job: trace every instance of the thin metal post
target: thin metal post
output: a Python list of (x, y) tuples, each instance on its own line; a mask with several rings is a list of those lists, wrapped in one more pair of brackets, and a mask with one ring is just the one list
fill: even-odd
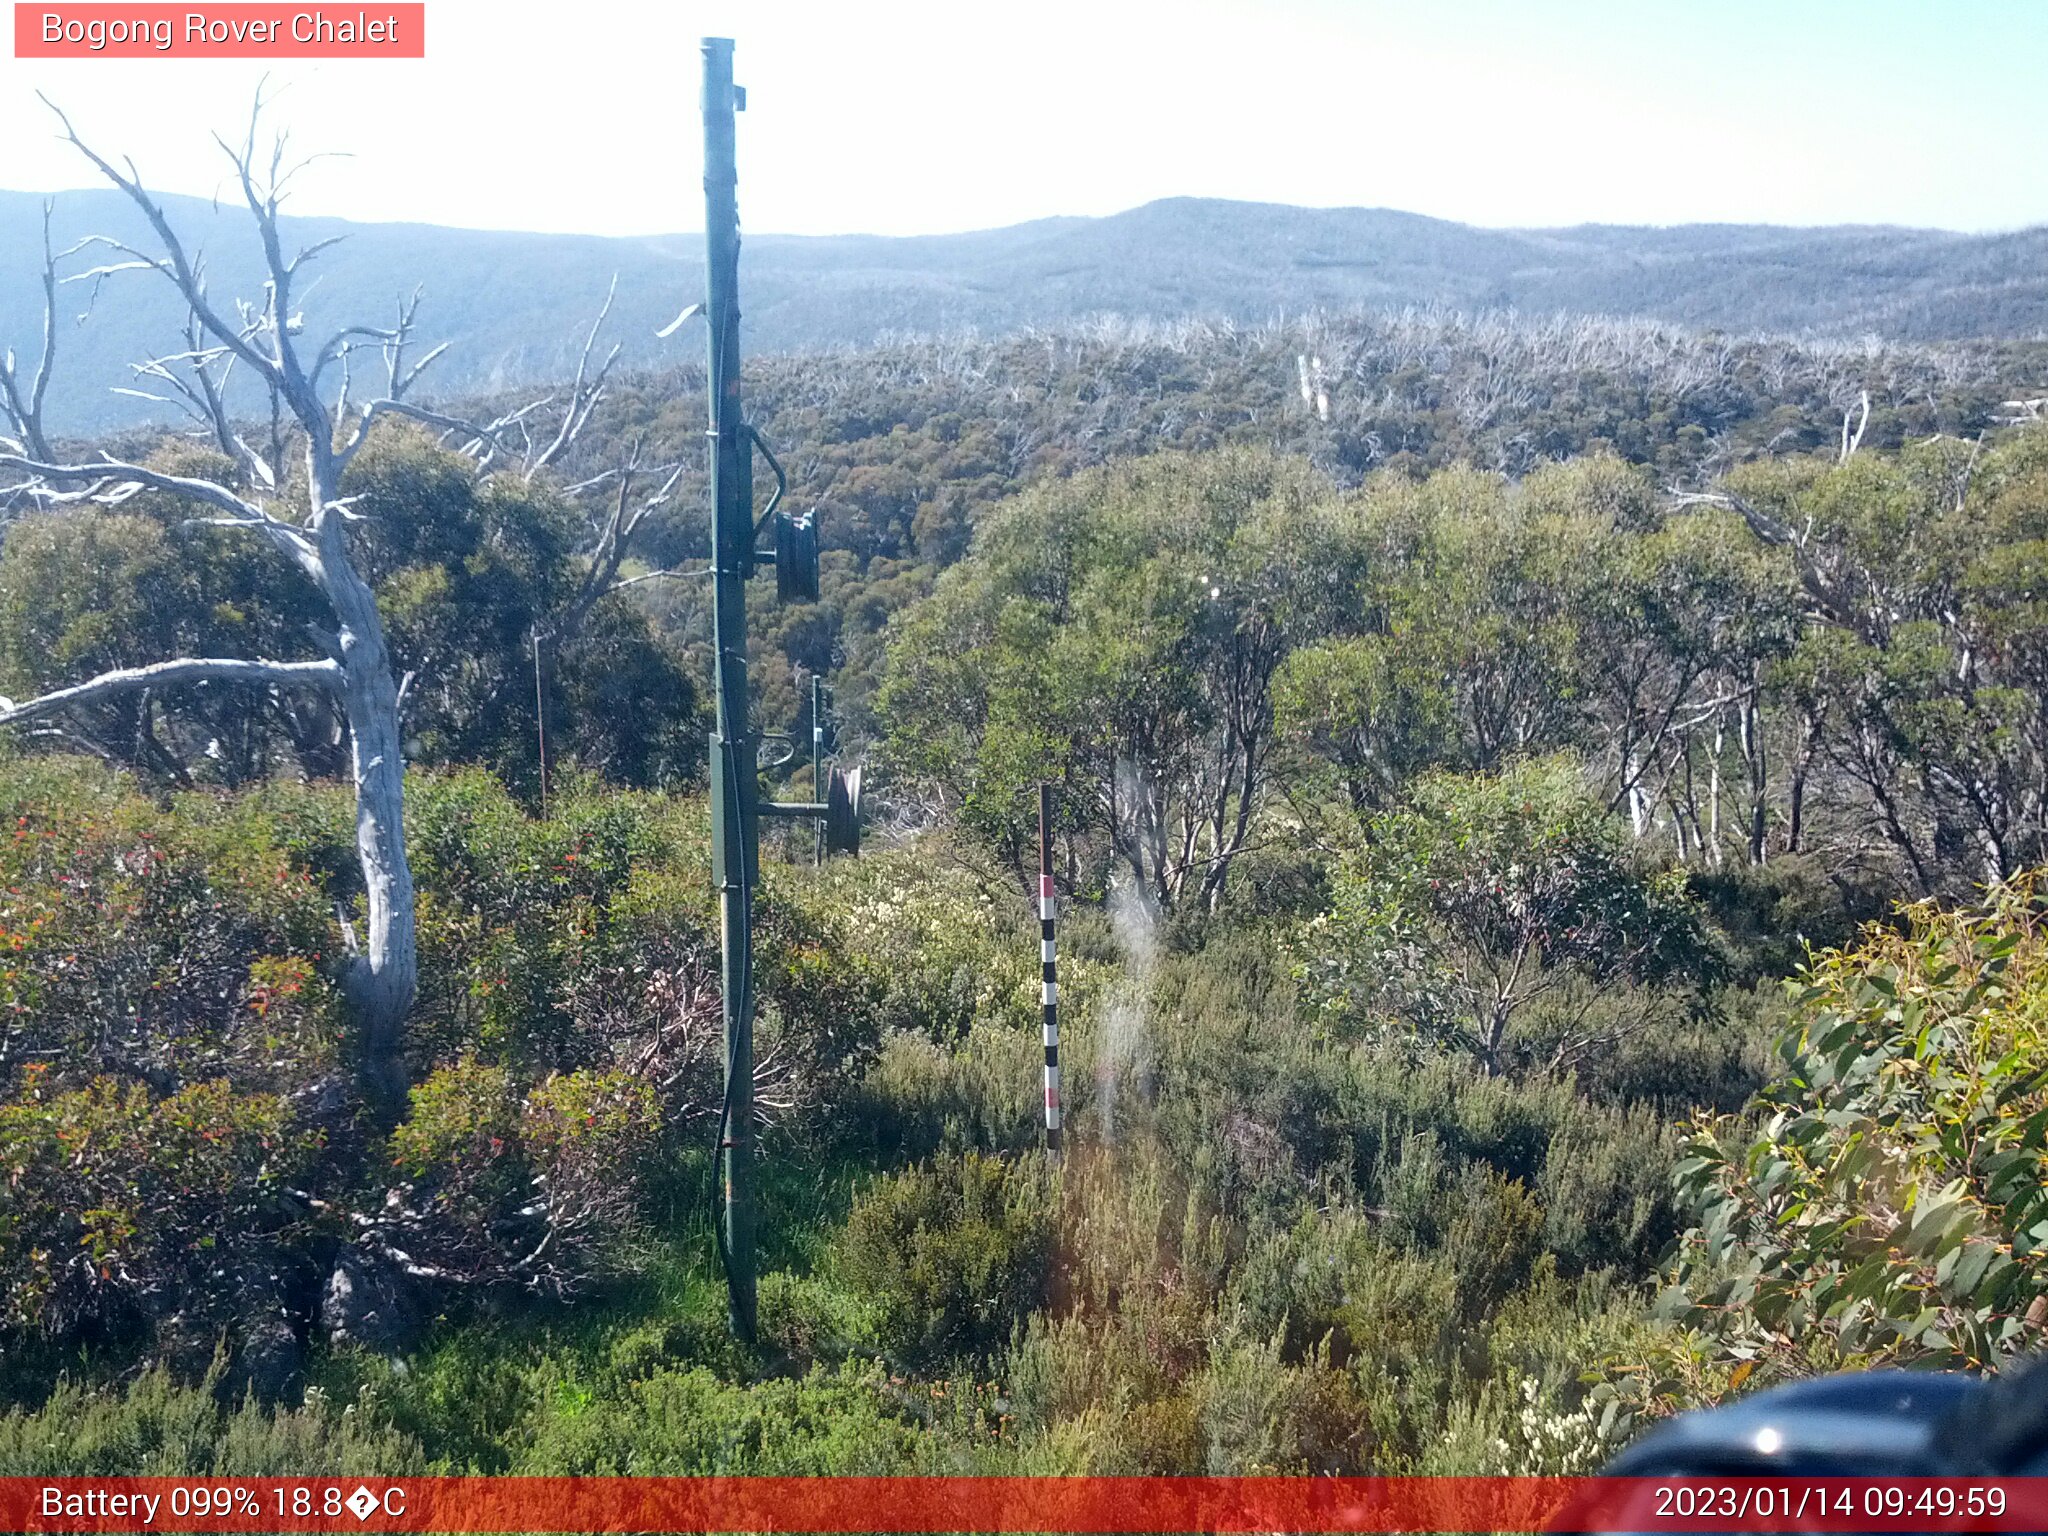
[(735, 113), (743, 100), (732, 83), (732, 40), (708, 37), (702, 40), (702, 101), (706, 227), (709, 422), (714, 586), (715, 730), (712, 741), (714, 875), (721, 911), (724, 1083), (719, 1142), (723, 1168), (722, 1244), (729, 1289), (729, 1323), (735, 1336), (751, 1344), (756, 1328), (755, 1220), (752, 1135), (753, 1110), (751, 907), (757, 860), (755, 744), (748, 732), (744, 583), (752, 568), (751, 442), (741, 413)]
[[(814, 673), (812, 678), (811, 699), (811, 772), (812, 800), (822, 802), (827, 798), (823, 775), (825, 686), (821, 674)], [(826, 831), (823, 819), (819, 819), (814, 830), (814, 867), (822, 868), (826, 851)]]
[(1052, 864), (1052, 843), (1051, 786), (1039, 785), (1039, 904), (1041, 931), (1044, 1066), (1045, 1148), (1056, 1157), (1061, 1148), (1061, 1114), (1059, 1069), (1058, 994), (1056, 967), (1056, 900)]
[(542, 681), (539, 632), (537, 624), (532, 630), (532, 643), (536, 705), (539, 770), (539, 791), (541, 816), (544, 821), (548, 814), (548, 769), (545, 733), (545, 702)]

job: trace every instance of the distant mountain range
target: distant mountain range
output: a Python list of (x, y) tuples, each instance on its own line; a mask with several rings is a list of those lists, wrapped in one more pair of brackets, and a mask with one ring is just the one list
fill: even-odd
[[(1494, 230), (1381, 209), (1325, 209), (1179, 198), (1103, 218), (1057, 218), (966, 234), (916, 237), (752, 235), (743, 248), (744, 341), (751, 352), (868, 344), (892, 334), (1008, 330), (1108, 315), (1166, 318), (1192, 314), (1251, 322), (1314, 308), (1433, 306), (1644, 316), (1722, 331), (1797, 331), (1924, 340), (2048, 333), (2048, 227), (1982, 237), (1895, 227), (1792, 228), (1730, 225)], [(287, 239), (300, 245), (347, 234), (306, 268), (319, 279), (302, 294), (308, 330), (389, 318), (401, 296), (423, 285), (422, 337), (452, 344), (433, 376), (433, 394), (459, 395), (564, 378), (614, 273), (620, 284), (611, 327), (628, 367), (661, 366), (700, 355), (695, 327), (664, 343), (653, 333), (702, 292), (701, 237), (596, 238), (305, 218), (287, 220)], [(137, 422), (152, 408), (109, 387), (134, 385), (127, 366), (150, 349), (171, 350), (184, 316), (170, 285), (144, 272), (109, 277), (83, 326), (64, 325), (50, 408), (53, 429), (83, 434)], [(0, 343), (31, 355), (40, 341), (40, 196), (0, 191)], [(214, 294), (257, 292), (255, 254), (247, 211), (190, 198), (165, 199), (183, 237), (205, 250)], [(111, 190), (60, 194), (54, 228), (59, 248), (95, 231), (145, 245), (148, 233), (127, 201)], [(86, 308), (86, 284), (60, 290), (69, 314)]]

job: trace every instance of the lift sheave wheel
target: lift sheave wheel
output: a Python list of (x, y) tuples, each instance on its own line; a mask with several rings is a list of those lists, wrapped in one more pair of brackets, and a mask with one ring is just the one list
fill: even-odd
[(849, 771), (835, 767), (829, 772), (825, 824), (826, 845), (829, 851), (859, 854), (861, 836), (860, 822), (862, 769), (856, 767)]
[(820, 595), (820, 571), (817, 517), (815, 512), (798, 516), (778, 511), (775, 518), (775, 560), (778, 596), (782, 602), (816, 602)]

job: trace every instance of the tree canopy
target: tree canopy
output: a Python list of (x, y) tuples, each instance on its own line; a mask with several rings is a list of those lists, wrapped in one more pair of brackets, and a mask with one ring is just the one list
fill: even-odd
[[(608, 593), (566, 623), (581, 590), (580, 518), (548, 488), (501, 477), (479, 481), (474, 461), (436, 446), (427, 433), (401, 424), (380, 433), (353, 462), (343, 488), (359, 520), (359, 559), (383, 612), (406, 687), (405, 728), (410, 755), (424, 764), (484, 764), (531, 794), (538, 783), (538, 706), (545, 706), (550, 753), (624, 784), (688, 784), (701, 774), (695, 680), (626, 597)], [(305, 627), (312, 599), (304, 577), (233, 530), (192, 525), (187, 507), (148, 490), (111, 509), (87, 505), (25, 515), (9, 533), (0, 560), (0, 688), (24, 698), (89, 674), (181, 654), (319, 655)], [(346, 767), (344, 724), (330, 700), (239, 684), (205, 683), (106, 698), (53, 727), (54, 736), (165, 782), (249, 784), (284, 766), (320, 778)], [(167, 473), (201, 474), (230, 467), (204, 451), (169, 449), (155, 461)]]

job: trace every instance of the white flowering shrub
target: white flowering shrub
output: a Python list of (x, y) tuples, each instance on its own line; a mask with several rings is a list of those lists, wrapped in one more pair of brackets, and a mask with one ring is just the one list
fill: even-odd
[(1515, 1389), (1520, 1403), (1501, 1434), (1491, 1442), (1498, 1463), (1490, 1470), (1503, 1476), (1552, 1476), (1593, 1474), (1620, 1449), (1628, 1437), (1630, 1423), (1621, 1411), (1621, 1399), (1610, 1395), (1602, 1402), (1591, 1397), (1573, 1410), (1553, 1406), (1536, 1377), (1522, 1376)]

